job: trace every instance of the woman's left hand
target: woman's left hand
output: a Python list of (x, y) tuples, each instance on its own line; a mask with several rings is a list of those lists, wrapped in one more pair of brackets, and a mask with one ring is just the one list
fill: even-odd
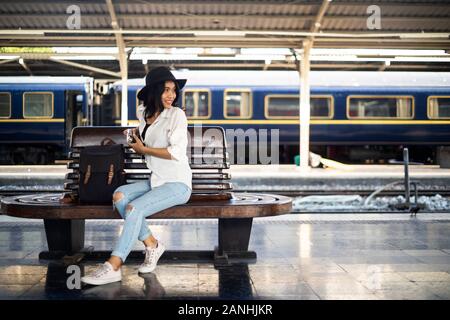
[(144, 153), (145, 147), (142, 142), (137, 135), (133, 132), (133, 136), (136, 142), (135, 143), (131, 143), (129, 144), (133, 149), (136, 153), (143, 155)]

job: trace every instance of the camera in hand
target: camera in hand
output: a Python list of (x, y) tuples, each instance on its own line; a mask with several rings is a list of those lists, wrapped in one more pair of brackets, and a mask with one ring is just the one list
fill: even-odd
[(134, 137), (133, 136), (133, 129), (127, 129), (127, 133), (126, 137), (127, 143), (136, 143), (136, 141)]

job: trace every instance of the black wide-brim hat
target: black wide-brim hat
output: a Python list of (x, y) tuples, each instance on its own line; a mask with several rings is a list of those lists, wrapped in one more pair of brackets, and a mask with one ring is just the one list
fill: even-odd
[(170, 81), (176, 82), (180, 91), (186, 83), (187, 79), (176, 79), (174, 75), (170, 71), (167, 67), (157, 67), (148, 72), (145, 79), (146, 85), (139, 91), (137, 96), (139, 100), (145, 100), (148, 90), (154, 85), (161, 82)]

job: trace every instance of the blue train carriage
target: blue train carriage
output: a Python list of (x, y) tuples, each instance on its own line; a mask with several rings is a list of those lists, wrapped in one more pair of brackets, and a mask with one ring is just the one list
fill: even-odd
[(0, 77), (0, 163), (5, 164), (49, 164), (58, 159), (66, 159), (72, 127), (92, 124), (92, 114), (93, 78), (83, 77)]
[[(343, 72), (313, 71), (310, 76), (311, 90), (311, 150), (333, 159), (357, 163), (385, 162), (390, 159), (401, 159), (401, 148), (408, 145), (413, 160), (429, 163), (436, 162), (438, 147), (450, 145), (450, 73), (402, 72)], [(248, 138), (255, 131), (259, 134), (265, 129), (269, 134), (279, 130), (280, 158), (281, 163), (291, 163), (298, 152), (299, 136), (299, 76), (297, 72), (289, 71), (182, 71), (174, 73), (176, 77), (188, 79), (182, 99), (190, 124), (219, 125), (227, 129), (242, 129)], [(136, 124), (137, 91), (144, 85), (144, 79), (129, 80), (129, 93), (128, 100), (130, 125)], [(112, 87), (116, 93), (115, 122), (120, 124), (120, 82)], [(235, 131), (229, 130), (227, 135), (229, 144)]]

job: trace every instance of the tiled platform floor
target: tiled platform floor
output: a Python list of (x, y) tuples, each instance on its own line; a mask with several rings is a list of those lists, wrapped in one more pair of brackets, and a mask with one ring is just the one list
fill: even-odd
[[(38, 261), (38, 253), (46, 247), (42, 221), (23, 220), (0, 216), (0, 299), (249, 299), (450, 299), (450, 214), (419, 214), (415, 219), (406, 214), (293, 214), (282, 217), (255, 219), (250, 248), (258, 253), (258, 260), (252, 264), (236, 264), (218, 269), (208, 263), (160, 263), (154, 273), (143, 278), (136, 273), (140, 262), (128, 262), (124, 268), (124, 278), (122, 282), (103, 286), (69, 290), (66, 285), (66, 267), (60, 262)], [(168, 221), (160, 220), (151, 222), (153, 232), (172, 250), (211, 250), (216, 243), (217, 227), (215, 220), (190, 220)], [(86, 243), (102, 250), (111, 250), (120, 229), (120, 221), (89, 221), (87, 225)], [(81, 263), (82, 273), (94, 267), (95, 263)], [(137, 243), (136, 249), (143, 248)]]

